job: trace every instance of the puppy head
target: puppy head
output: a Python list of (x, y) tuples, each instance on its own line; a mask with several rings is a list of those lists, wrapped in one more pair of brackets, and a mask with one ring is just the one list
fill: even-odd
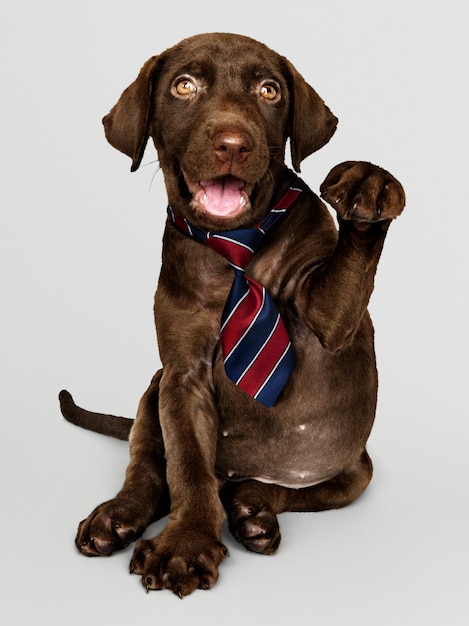
[[(239, 38), (241, 46), (248, 42), (261, 45), (246, 37), (231, 35), (217, 34), (215, 35), (198, 35), (184, 41), (160, 55), (151, 57), (143, 66), (136, 80), (124, 91), (116, 104), (103, 119), (106, 137), (111, 145), (129, 156), (132, 160), (131, 172), (139, 167), (150, 132), (153, 116), (158, 116), (158, 112), (155, 108), (155, 93), (165, 67), (173, 55), (180, 59), (184, 56), (184, 48), (194, 48), (206, 49), (209, 56), (217, 57), (210, 53), (210, 38), (216, 38), (218, 48), (224, 39)], [(290, 137), (292, 162), (296, 171), (300, 171), (301, 161), (327, 143), (335, 132), (338, 121), (320, 97), (304, 79), (287, 59), (271, 51), (278, 59), (284, 71), (285, 78), (289, 86), (290, 96), (288, 135)]]
[(190, 219), (199, 218), (205, 227), (216, 228), (221, 220), (227, 229), (245, 224), (258, 218), (271, 199), (272, 183), (278, 171), (284, 168), (285, 145), (289, 137), (293, 167), (299, 172), (302, 160), (328, 142), (336, 128), (337, 120), (319, 96), (297, 71), (289, 61), (259, 42), (244, 36), (214, 33), (189, 38), (146, 62), (135, 81), (123, 93), (117, 103), (103, 121), (108, 142), (132, 159), (131, 172), (139, 167), (148, 138), (153, 137), (165, 179), (170, 204), (179, 211), (190, 210)]

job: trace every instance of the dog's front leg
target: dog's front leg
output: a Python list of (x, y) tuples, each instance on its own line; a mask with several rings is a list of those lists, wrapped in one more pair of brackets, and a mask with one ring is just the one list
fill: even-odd
[[(163, 375), (160, 386), (159, 409), (167, 463), (167, 475), (171, 504), (167, 527), (154, 539), (141, 541), (137, 546), (131, 564), (131, 571), (142, 576), (142, 583), (146, 589), (170, 589), (182, 598), (197, 588), (209, 589), (218, 579), (218, 566), (228, 552), (221, 542), (221, 528), (224, 515), (218, 492), (218, 484), (214, 471), (218, 420), (213, 398), (212, 365), (210, 353), (213, 349), (213, 341), (207, 337), (207, 330), (193, 323), (199, 314), (193, 313), (171, 313), (169, 328), (163, 323), (157, 324), (160, 341), (160, 352), (163, 363)], [(188, 321), (191, 328), (190, 333), (182, 331)]]
[(87, 556), (108, 556), (114, 552), (124, 548), (141, 536), (149, 524), (167, 514), (169, 508), (165, 475), (165, 466), (163, 442), (158, 415), (158, 400), (161, 371), (155, 374), (140, 402), (136, 419), (132, 427), (130, 438), (130, 461), (123, 486), (116, 497), (96, 507), (87, 518), (80, 523), (76, 538), (76, 544), (79, 550)]
[(307, 324), (316, 334), (325, 348), (334, 352), (347, 346), (352, 340), (365, 314), (374, 285), (374, 278), (389, 225), (403, 210), (405, 203), (405, 195), (401, 184), (387, 171), (370, 163), (350, 161), (334, 167), (321, 185), (321, 196), (336, 210), (339, 223), (339, 235), (336, 248), (328, 262), (303, 283), (305, 288), (297, 293), (297, 308), (305, 314)]

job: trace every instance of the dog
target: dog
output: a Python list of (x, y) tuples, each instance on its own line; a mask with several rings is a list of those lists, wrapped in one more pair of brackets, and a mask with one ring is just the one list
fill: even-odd
[[(169, 589), (182, 598), (197, 588), (210, 589), (217, 580), (219, 565), (228, 554), (221, 537), (224, 518), (236, 540), (255, 553), (274, 554), (281, 541), (277, 515), (284, 511), (318, 511), (342, 507), (354, 501), (371, 482), (373, 467), (365, 446), (374, 421), (377, 396), (377, 374), (372, 323), (367, 309), (382, 248), (391, 221), (400, 215), (406, 203), (402, 185), (386, 170), (367, 162), (347, 161), (333, 168), (320, 187), (320, 198), (298, 178), (301, 161), (330, 141), (339, 120), (287, 59), (252, 38), (222, 32), (192, 36), (147, 61), (103, 121), (107, 141), (132, 159), (131, 172), (138, 169), (149, 137), (153, 140), (164, 177), (170, 209), (163, 237), (162, 266), (153, 306), (161, 365), (140, 402), (135, 420), (91, 413), (77, 406), (67, 390), (59, 393), (63, 417), (85, 428), (130, 441), (130, 460), (121, 492), (98, 507), (79, 525), (75, 544), (84, 556), (107, 556), (139, 539), (151, 522), (168, 515), (167, 525), (156, 538), (137, 541), (129, 570), (140, 576), (145, 590)], [(220, 329), (235, 274), (233, 262), (193, 235), (192, 231), (218, 234), (254, 232), (279, 205), (283, 212), (266, 231), (241, 273), (245, 280), (260, 284), (278, 311), (292, 357), (292, 368), (269, 405), (228, 375)], [(289, 139), (292, 168), (285, 164), (286, 145)], [(292, 206), (282, 207), (293, 192)]]

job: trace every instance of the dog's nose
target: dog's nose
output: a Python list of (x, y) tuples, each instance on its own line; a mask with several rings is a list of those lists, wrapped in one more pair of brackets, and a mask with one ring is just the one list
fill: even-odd
[(223, 132), (218, 132), (213, 139), (213, 143), (217, 156), (222, 162), (231, 163), (238, 163), (244, 161), (251, 152), (252, 150), (252, 143), (250, 138), (246, 133), (240, 132), (232, 132), (225, 131)]

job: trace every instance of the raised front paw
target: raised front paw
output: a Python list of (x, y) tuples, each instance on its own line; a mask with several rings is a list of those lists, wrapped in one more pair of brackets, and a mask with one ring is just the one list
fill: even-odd
[(141, 504), (137, 501), (122, 498), (117, 498), (99, 506), (85, 519), (79, 525), (75, 542), (78, 549), (86, 556), (110, 556), (113, 552), (123, 549), (142, 535), (150, 521)]
[(164, 529), (158, 536), (150, 540), (142, 540), (137, 544), (130, 565), (130, 572), (141, 576), (144, 588), (148, 591), (153, 590), (170, 589), (181, 598), (189, 594), (196, 589), (210, 589), (218, 579), (218, 567), (222, 560), (228, 555), (228, 551), (222, 543), (215, 538), (202, 532), (180, 527), (176, 523)]
[(348, 161), (334, 167), (330, 172), (320, 187), (321, 197), (331, 205), (342, 219), (365, 223), (372, 223), (396, 218), (403, 211), (405, 204), (405, 194), (401, 184), (387, 171), (370, 163), (358, 161)]

